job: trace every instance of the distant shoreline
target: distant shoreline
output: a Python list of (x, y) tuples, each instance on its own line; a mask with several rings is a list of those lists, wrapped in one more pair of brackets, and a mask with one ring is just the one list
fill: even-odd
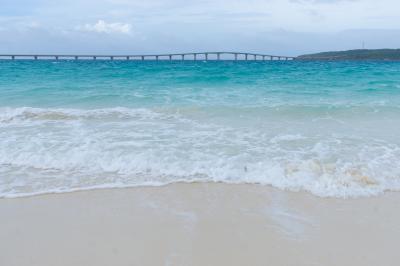
[(366, 49), (357, 49), (359, 50), (337, 51), (333, 51), (310, 54), (301, 55), (296, 58), (296, 60), (356, 60), (371, 60), (394, 61), (400, 61), (400, 49), (372, 49), (374, 50)]

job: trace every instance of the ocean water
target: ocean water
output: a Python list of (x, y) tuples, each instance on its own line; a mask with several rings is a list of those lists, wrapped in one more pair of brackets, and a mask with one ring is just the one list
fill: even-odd
[(218, 182), (268, 185), (291, 191), (306, 191), (322, 197), (354, 197), (378, 195), (386, 191), (400, 191), (400, 63), (392, 62), (206, 62), (48, 61), (0, 61), (0, 197), (18, 197), (39, 194), (101, 188), (161, 185), (177, 182)]

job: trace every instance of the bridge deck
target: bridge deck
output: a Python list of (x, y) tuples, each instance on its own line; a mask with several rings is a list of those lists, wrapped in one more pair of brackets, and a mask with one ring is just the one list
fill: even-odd
[(0, 59), (11, 60), (19, 59), (42, 60), (50, 59), (61, 60), (95, 60), (99, 59), (106, 60), (264, 60), (295, 60), (295, 57), (287, 56), (281, 56), (255, 53), (233, 52), (195, 52), (193, 53), (183, 53), (161, 54), (132, 55), (106, 55), (82, 54), (78, 55), (70, 54), (0, 54)]

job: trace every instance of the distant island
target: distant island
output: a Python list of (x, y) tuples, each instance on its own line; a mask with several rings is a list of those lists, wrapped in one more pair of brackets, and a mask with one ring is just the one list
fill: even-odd
[(311, 54), (302, 55), (296, 58), (298, 60), (400, 60), (400, 49), (376, 49), (372, 50), (368, 49), (357, 49), (359, 50), (338, 51), (326, 52)]

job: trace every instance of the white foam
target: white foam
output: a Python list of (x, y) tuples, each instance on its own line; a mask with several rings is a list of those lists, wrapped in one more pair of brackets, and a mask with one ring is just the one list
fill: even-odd
[[(261, 184), (294, 191), (307, 191), (322, 197), (353, 197), (377, 195), (386, 191), (400, 191), (400, 165), (395, 163), (400, 160), (400, 144), (395, 136), (399, 130), (393, 120), (379, 120), (359, 121), (353, 118), (342, 118), (344, 124), (336, 124), (330, 120), (306, 119), (291, 116), (284, 121), (277, 117), (254, 117), (252, 112), (237, 115), (218, 109), (201, 110), (180, 108), (148, 109), (116, 108), (89, 110), (73, 109), (7, 108), (0, 108), (0, 197), (16, 197), (104, 188), (163, 185), (178, 182), (216, 182)], [(231, 118), (227, 119), (227, 113), (231, 114)]]

